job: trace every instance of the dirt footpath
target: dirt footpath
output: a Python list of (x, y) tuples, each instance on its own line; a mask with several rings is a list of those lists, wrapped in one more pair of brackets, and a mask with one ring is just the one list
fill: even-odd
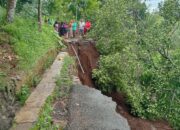
[(130, 130), (130, 128), (128, 124), (126, 119), (120, 115), (115, 111), (116, 107), (116, 103), (112, 101), (112, 98), (108, 98), (108, 97), (103, 95), (100, 91), (93, 88), (90, 88), (86, 86), (78, 85), (74, 85), (72, 91), (69, 104), (69, 121), (67, 130)]

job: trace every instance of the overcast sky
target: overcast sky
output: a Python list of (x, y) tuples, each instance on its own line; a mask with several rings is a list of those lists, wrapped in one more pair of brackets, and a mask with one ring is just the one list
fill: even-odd
[(159, 3), (163, 1), (165, 0), (146, 0), (146, 3), (149, 8), (150, 11), (157, 10), (158, 6), (158, 2)]

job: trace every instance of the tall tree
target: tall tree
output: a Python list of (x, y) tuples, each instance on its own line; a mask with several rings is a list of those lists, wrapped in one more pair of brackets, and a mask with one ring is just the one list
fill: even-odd
[(39, 27), (39, 31), (43, 30), (42, 29), (42, 5), (41, 0), (38, 0), (38, 19)]
[(159, 5), (161, 17), (162, 15), (165, 19), (166, 20), (170, 22), (170, 23), (174, 23), (175, 22), (180, 21), (180, 1), (178, 0), (166, 0)]
[(16, 4), (17, 0), (8, 0), (7, 13), (7, 21), (9, 22), (13, 22), (15, 12)]

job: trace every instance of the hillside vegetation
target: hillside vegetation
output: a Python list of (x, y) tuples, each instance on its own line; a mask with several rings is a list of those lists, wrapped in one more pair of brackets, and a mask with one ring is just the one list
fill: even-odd
[(26, 100), (30, 94), (32, 87), (35, 87), (41, 79), (41, 75), (46, 68), (50, 66), (56, 56), (59, 49), (62, 45), (60, 42), (61, 38), (59, 37), (57, 32), (54, 31), (53, 25), (55, 21), (62, 22), (68, 22), (73, 19), (78, 20), (83, 17), (87, 17), (93, 19), (94, 14), (99, 7), (99, 0), (85, 0), (87, 1), (81, 0), (76, 1), (68, 0), (5, 0), (0, 0), (0, 116), (0, 130), (4, 130), (9, 129), (12, 123), (15, 113), (20, 106), (23, 105)]
[(108, 0), (102, 8), (101, 8), (96, 16), (96, 25), (91, 33), (91, 34), (97, 41), (97, 47), (101, 55), (98, 69), (94, 70), (93, 76), (98, 87), (103, 91), (108, 92), (117, 91), (122, 93), (125, 95), (127, 102), (131, 107), (131, 113), (142, 118), (145, 118), (153, 120), (158, 119), (165, 119), (169, 121), (174, 128), (178, 130), (180, 127), (180, 99), (180, 49), (179, 43), (180, 43), (179, 35), (180, 29), (179, 23), (180, 17), (180, 4), (178, 0), (165, 0), (165, 3), (160, 5), (160, 11), (151, 14), (147, 12), (145, 4), (140, 2), (137, 0), (121, 0), (117, 1), (113, 0)]
[[(0, 6), (0, 24), (1, 22), (0, 29), (0, 116), (0, 130), (5, 130), (9, 128), (12, 122), (15, 112), (19, 106), (17, 102), (20, 101), (21, 104), (23, 104), (27, 98), (30, 92), (30, 88), (38, 83), (40, 79), (40, 73), (51, 64), (55, 57), (59, 46), (57, 34), (54, 31), (52, 26), (45, 24), (42, 25), (42, 30), (40, 33), (38, 30), (38, 23), (35, 17), (27, 15), (27, 16), (19, 12), (12, 23), (6, 23), (6, 9)], [(16, 92), (17, 87), (19, 87), (18, 90), (20, 92)]]

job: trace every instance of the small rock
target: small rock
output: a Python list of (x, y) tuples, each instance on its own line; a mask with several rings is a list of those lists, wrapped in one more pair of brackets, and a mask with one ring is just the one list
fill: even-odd
[(21, 77), (17, 75), (13, 77), (11, 77), (11, 80), (17, 81), (21, 81)]
[(21, 81), (21, 77), (18, 75), (17, 74), (16, 79), (19, 81)]

